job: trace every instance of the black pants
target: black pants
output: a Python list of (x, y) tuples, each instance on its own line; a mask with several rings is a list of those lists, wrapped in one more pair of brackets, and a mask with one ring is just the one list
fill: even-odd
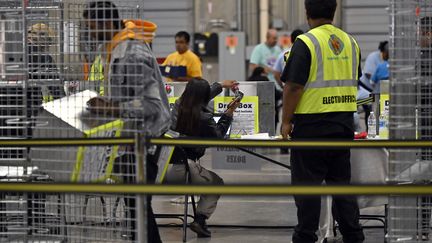
[[(114, 168), (115, 173), (122, 172), (123, 183), (128, 184), (133, 184), (136, 182), (135, 177), (135, 157), (132, 151), (130, 154), (122, 155), (116, 162)], [(152, 196), (148, 195), (146, 198), (147, 204), (147, 223), (148, 243), (162, 243), (160, 236), (158, 228), (155, 219), (151, 204)], [(127, 210), (128, 218), (130, 218), (130, 227), (132, 231), (131, 240), (136, 241), (136, 236), (135, 231), (137, 230), (136, 225), (136, 200), (134, 195), (126, 195), (124, 199)], [(148, 155), (146, 163), (146, 177), (148, 184), (153, 184), (155, 183), (158, 171), (157, 160), (157, 156)]]
[[(148, 229), (147, 227), (148, 233), (148, 243), (160, 243), (162, 242), (160, 236), (158, 228), (152, 208), (152, 195), (148, 195), (147, 198), (147, 219)], [(150, 158), (147, 162), (147, 183), (150, 184), (154, 184), (156, 180), (158, 171), (158, 167), (156, 161), (150, 161)]]
[(363, 109), (365, 113), (365, 118), (364, 122), (365, 122), (366, 131), (368, 131), (368, 120), (370, 113), (372, 110), (372, 106), (368, 104), (364, 104), (366, 105), (362, 105)]
[[(292, 185), (321, 185), (324, 180), (329, 185), (342, 185), (349, 184), (351, 179), (350, 166), (350, 150), (324, 150), (316, 149), (312, 150), (306, 149), (291, 149)], [(294, 243), (310, 243), (314, 242), (318, 239), (315, 233), (318, 230), (321, 204), (321, 196), (296, 196), (294, 197), (297, 208), (298, 225), (295, 227), (295, 231), (292, 239)], [(364, 238), (363, 232), (359, 222), (359, 208), (355, 197), (349, 196), (334, 196), (332, 209), (333, 215), (340, 226), (340, 230), (343, 236), (344, 242), (351, 243), (363, 242)]]

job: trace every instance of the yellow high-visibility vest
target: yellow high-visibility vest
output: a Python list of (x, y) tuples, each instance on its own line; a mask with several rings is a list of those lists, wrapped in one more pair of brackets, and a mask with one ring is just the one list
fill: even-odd
[(357, 107), (356, 101), (358, 73), (360, 51), (357, 43), (351, 36), (333, 25), (327, 24), (315, 28), (304, 34), (298, 37), (306, 44), (311, 54), (311, 61), (310, 72), (307, 83), (304, 88), (304, 92), (298, 105), (295, 112), (297, 114), (316, 114), (334, 112), (351, 112), (356, 111)]
[(90, 81), (98, 82), (98, 90), (100, 95), (103, 96), (104, 94), (104, 84), (103, 86), (104, 78), (104, 72), (103, 63), (101, 55), (97, 55), (95, 59), (91, 66), (91, 67), (88, 79)]

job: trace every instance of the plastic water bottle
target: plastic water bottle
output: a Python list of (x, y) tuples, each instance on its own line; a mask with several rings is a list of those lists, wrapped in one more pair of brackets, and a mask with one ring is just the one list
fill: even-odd
[(376, 118), (374, 114), (374, 112), (371, 112), (368, 118), (368, 138), (375, 138), (376, 136)]
[(386, 116), (386, 112), (382, 112), (379, 117), (379, 134), (380, 138), (385, 139), (388, 137), (388, 117)]

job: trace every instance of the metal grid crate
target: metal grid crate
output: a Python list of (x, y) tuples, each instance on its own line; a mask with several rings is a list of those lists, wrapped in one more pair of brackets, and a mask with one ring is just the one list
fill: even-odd
[[(119, 87), (110, 87), (110, 83), (102, 78), (92, 79), (92, 65), (98, 57), (105, 57), (108, 53), (103, 47), (107, 45), (108, 41), (92, 39), (82, 12), (89, 6), (89, 1), (63, 0), (8, 0), (0, 2), (0, 109), (0, 139), (57, 138), (83, 138), (136, 137), (143, 132), (142, 118), (138, 116), (130, 116), (124, 117), (117, 114), (96, 114), (90, 111), (87, 104), (90, 98), (98, 96), (120, 100), (126, 100), (132, 97), (113, 97), (111, 90)], [(144, 237), (136, 228), (145, 228), (146, 220), (143, 205), (143, 197), (131, 195), (14, 193), (0, 193), (0, 242), (117, 242), (130, 241), (137, 242)], [(143, 151), (139, 153), (136, 146), (111, 146), (0, 148), (0, 182), (77, 183), (137, 183), (137, 156), (142, 157)], [(120, 12), (119, 19), (142, 19), (142, 0), (131, 1), (114, 1)], [(130, 89), (136, 88), (133, 84), (123, 88)], [(134, 75), (133, 71), (125, 75)], [(103, 68), (107, 63), (101, 62)], [(107, 74), (102, 70), (99, 74)]]
[[(432, 68), (431, 43), (432, 23), (429, 18), (432, 17), (432, 2), (424, 0), (391, 0), (390, 4), (391, 32), (390, 41), (391, 90), (390, 121), (390, 139), (430, 140), (432, 132), (431, 120), (432, 114), (431, 106), (432, 96), (432, 80), (430, 75)], [(388, 238), (389, 242), (422, 242), (430, 240), (431, 227), (430, 223), (431, 207), (431, 198), (421, 196), (412, 198), (392, 196), (389, 200), (389, 223)], [(432, 177), (432, 166), (431, 148), (415, 149), (391, 150), (389, 166), (389, 181), (396, 183), (430, 184)]]

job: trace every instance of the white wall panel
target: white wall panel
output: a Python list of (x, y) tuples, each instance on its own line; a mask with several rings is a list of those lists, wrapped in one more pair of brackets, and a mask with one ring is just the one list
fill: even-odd
[(344, 30), (356, 37), (357, 40), (362, 51), (362, 58), (365, 59), (369, 53), (378, 49), (379, 41), (388, 40), (389, 30), (389, 16), (388, 12), (389, 0), (344, 0), (342, 3), (342, 25)]
[(144, 12), (144, 18), (154, 22), (158, 25), (158, 29), (156, 33), (156, 37), (153, 43), (153, 48), (154, 52), (157, 57), (165, 57), (175, 50), (174, 36), (179, 31), (184, 30), (193, 35), (194, 25), (194, 0), (143, 0)]

